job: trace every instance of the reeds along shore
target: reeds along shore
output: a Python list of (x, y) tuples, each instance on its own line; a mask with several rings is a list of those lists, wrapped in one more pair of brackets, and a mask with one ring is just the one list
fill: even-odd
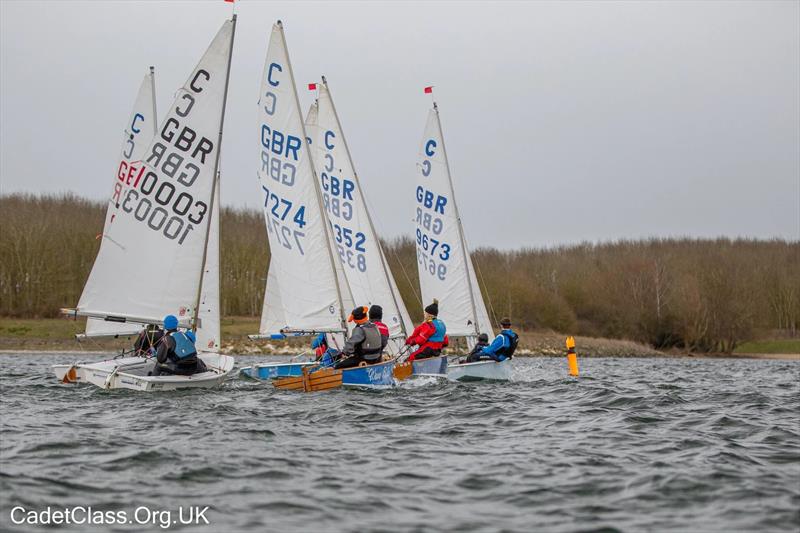
[[(660, 348), (672, 347), (699, 352), (731, 352), (739, 343), (776, 330), (780, 336), (797, 336), (800, 325), (800, 242), (777, 240), (700, 240), (683, 238), (618, 242), (508, 251), (479, 247), (472, 255), (490, 314), (511, 316), (521, 329), (540, 328), (588, 336), (633, 339)], [(60, 307), (75, 306), (96, 256), (106, 205), (70, 195), (50, 196), (12, 195), (0, 197), (0, 315), (20, 317), (55, 317)], [(224, 208), (221, 213), (221, 257), (222, 315), (260, 315), (269, 254), (263, 216), (259, 211)], [(415, 321), (421, 317), (414, 240), (401, 237), (384, 243), (387, 257), (403, 297)], [(149, 260), (144, 249), (141, 260)]]

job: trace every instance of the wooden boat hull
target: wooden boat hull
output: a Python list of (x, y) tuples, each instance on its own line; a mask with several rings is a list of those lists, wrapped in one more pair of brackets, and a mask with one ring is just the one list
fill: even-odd
[(511, 379), (512, 367), (511, 359), (500, 362), (490, 361), (480, 361), (473, 363), (456, 364), (450, 365), (447, 370), (447, 376), (449, 380), (456, 381), (490, 380), (503, 381), (507, 381)]
[(78, 362), (72, 365), (54, 365), (53, 368), (56, 378), (63, 383), (90, 384), (105, 389), (123, 389), (143, 391), (163, 391), (190, 388), (209, 388), (221, 385), (233, 370), (234, 358), (226, 355), (209, 353), (199, 355), (209, 369), (205, 372), (188, 376), (171, 375), (151, 376), (146, 375), (154, 368), (155, 362), (152, 358), (132, 357), (106, 360), (93, 363)]
[(244, 367), (240, 369), (240, 374), (253, 379), (264, 380), (269, 380), (283, 377), (302, 376), (303, 368), (310, 367), (316, 364), (315, 362), (299, 362), (283, 363), (278, 362), (274, 363), (270, 363), (254, 365), (250, 367)]
[(296, 390), (308, 392), (313, 392), (343, 387), (380, 389), (393, 387), (395, 383), (393, 372), (395, 360), (382, 363), (346, 369), (323, 368), (317, 369), (308, 366), (302, 369), (302, 375), (274, 379), (273, 384), (276, 388), (284, 390)]

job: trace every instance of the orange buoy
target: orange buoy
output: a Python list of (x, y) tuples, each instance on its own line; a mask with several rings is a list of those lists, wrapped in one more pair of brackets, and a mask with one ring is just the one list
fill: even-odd
[(575, 344), (574, 337), (571, 336), (566, 338), (567, 358), (569, 371), (569, 375), (577, 377), (579, 374), (578, 364), (577, 360), (577, 356), (574, 350)]

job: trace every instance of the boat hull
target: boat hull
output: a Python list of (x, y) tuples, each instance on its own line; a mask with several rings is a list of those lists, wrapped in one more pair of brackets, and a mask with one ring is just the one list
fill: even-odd
[(450, 365), (447, 370), (447, 376), (449, 380), (456, 381), (490, 380), (503, 381), (507, 381), (511, 379), (512, 368), (510, 359), (501, 362), (489, 361), (480, 361), (472, 363), (458, 364)]
[(346, 369), (342, 370), (342, 386), (346, 387), (367, 388), (389, 388), (395, 385), (393, 370), (395, 363), (394, 359), (382, 363), (365, 366)]
[(413, 370), (412, 376), (422, 376), (443, 377), (447, 377), (448, 361), (447, 356), (441, 356), (417, 360), (412, 362)]
[(155, 362), (152, 358), (130, 357), (106, 360), (93, 363), (78, 362), (72, 365), (54, 365), (53, 368), (56, 378), (64, 383), (89, 384), (105, 389), (123, 389), (143, 391), (164, 391), (191, 388), (211, 388), (221, 385), (233, 370), (234, 360), (231, 356), (210, 353), (198, 355), (206, 364), (208, 371), (188, 376), (171, 375), (151, 376), (146, 375), (155, 367)]
[(240, 369), (240, 374), (253, 379), (264, 380), (269, 380), (282, 377), (286, 377), (301, 376), (303, 368), (317, 364), (314, 362), (299, 362), (297, 363), (270, 363), (254, 365), (250, 367), (244, 367)]

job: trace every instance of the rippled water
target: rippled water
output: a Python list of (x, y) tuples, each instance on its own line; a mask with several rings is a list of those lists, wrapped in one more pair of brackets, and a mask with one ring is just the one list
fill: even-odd
[[(1, 357), (0, 530), (26, 530), (10, 522), (10, 510), (16, 505), (31, 510), (88, 506), (101, 511), (174, 510), (181, 506), (212, 506), (205, 516), (212, 525), (187, 529), (239, 531), (535, 531), (652, 531), (797, 530), (800, 526), (800, 363), (793, 361), (645, 359), (581, 359), (581, 379), (567, 379), (564, 359), (514, 359), (516, 382), (454, 384), (425, 380), (382, 392), (340, 391), (306, 394), (275, 391), (268, 385), (236, 378), (217, 390), (145, 394), (61, 385), (51, 376), (49, 364), (73, 360), (74, 356), (26, 355)], [(240, 366), (257, 360), (242, 356)], [(83, 525), (73, 530), (100, 530)]]

